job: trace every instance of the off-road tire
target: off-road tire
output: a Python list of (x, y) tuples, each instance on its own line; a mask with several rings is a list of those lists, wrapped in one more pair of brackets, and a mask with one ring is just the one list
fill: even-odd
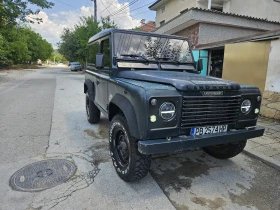
[(214, 146), (204, 147), (203, 150), (209, 155), (218, 159), (228, 159), (236, 156), (242, 152), (246, 145), (247, 141), (248, 140), (244, 140), (236, 143), (232, 143), (228, 144)]
[[(131, 182), (140, 180), (148, 174), (151, 164), (151, 156), (139, 153), (138, 148), (138, 140), (131, 136), (127, 122), (125, 118), (122, 114), (116, 114), (113, 118), (110, 124), (109, 137), (110, 154), (116, 171), (120, 178), (127, 182)], [(117, 147), (117, 138), (119, 132), (122, 132), (128, 149), (128, 161), (127, 165), (122, 165), (118, 154)]]
[(87, 91), (86, 93), (85, 100), (86, 105), (86, 109), (87, 119), (89, 123), (94, 124), (98, 123), (100, 120), (100, 111), (96, 105), (95, 106), (94, 102), (89, 99), (89, 95)]

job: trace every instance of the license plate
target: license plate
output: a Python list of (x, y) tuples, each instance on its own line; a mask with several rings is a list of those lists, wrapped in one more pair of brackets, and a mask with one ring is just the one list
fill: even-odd
[(202, 135), (218, 133), (227, 132), (228, 125), (220, 125), (216, 126), (210, 126), (202, 127), (192, 128), (191, 131), (191, 135)]

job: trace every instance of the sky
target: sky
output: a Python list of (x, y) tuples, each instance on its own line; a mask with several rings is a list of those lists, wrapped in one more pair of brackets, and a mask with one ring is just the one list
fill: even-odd
[[(43, 19), (43, 23), (39, 24), (31, 24), (31, 27), (45, 39), (49, 42), (53, 44), (54, 48), (57, 48), (56, 43), (60, 42), (60, 36), (64, 28), (72, 28), (75, 24), (79, 22), (80, 16), (88, 16), (94, 14), (93, 3), (91, 0), (49, 0), (56, 5), (51, 9), (45, 9), (40, 12), (38, 16)], [(115, 21), (119, 28), (130, 29), (141, 25), (140, 22), (141, 19), (146, 19), (146, 21), (155, 20), (155, 12), (148, 9), (149, 5), (155, 2), (155, 0), (97, 0), (97, 16), (98, 20), (122, 9), (122, 11), (120, 11), (114, 15), (111, 16), (111, 19)]]

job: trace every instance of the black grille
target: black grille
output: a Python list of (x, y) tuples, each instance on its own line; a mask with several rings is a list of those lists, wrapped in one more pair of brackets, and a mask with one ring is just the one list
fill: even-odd
[(216, 125), (236, 123), (240, 108), (241, 98), (240, 96), (230, 96), (210, 97), (204, 96), (192, 97), (184, 96), (183, 99), (182, 113), (181, 126), (183, 128), (187, 128), (199, 126), (212, 125)]

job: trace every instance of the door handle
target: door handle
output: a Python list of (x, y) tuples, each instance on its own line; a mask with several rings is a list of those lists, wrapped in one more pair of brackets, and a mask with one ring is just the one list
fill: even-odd
[(101, 83), (97, 80), (96, 84), (99, 85)]

